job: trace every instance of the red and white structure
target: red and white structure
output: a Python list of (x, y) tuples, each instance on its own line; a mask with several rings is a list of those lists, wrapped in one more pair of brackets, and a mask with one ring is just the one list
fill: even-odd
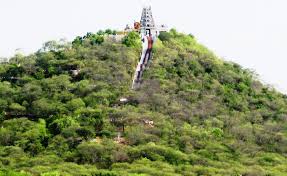
[(140, 27), (139, 31), (141, 36), (142, 42), (142, 53), (135, 72), (133, 81), (132, 85), (132, 89), (138, 89), (142, 81), (143, 71), (147, 68), (148, 64), (152, 58), (152, 51), (153, 45), (156, 39), (160, 32), (165, 31), (167, 31), (165, 26), (161, 24), (161, 27), (156, 27), (153, 16), (151, 8), (151, 6), (145, 6), (143, 9), (140, 23)]

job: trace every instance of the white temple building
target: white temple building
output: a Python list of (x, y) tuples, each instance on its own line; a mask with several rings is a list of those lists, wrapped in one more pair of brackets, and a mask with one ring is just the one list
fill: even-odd
[(151, 6), (149, 5), (150, 6), (145, 6), (142, 11), (142, 14), (140, 22), (141, 27), (140, 28), (140, 33), (143, 35), (147, 35), (158, 36), (160, 32), (167, 31), (167, 27), (164, 25), (156, 26), (155, 23), (152, 12)]

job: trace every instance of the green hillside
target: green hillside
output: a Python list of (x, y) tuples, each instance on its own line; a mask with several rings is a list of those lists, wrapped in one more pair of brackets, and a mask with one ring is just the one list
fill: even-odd
[(141, 88), (136, 91), (130, 89), (134, 71), (140, 54), (140, 40), (138, 35), (132, 32), (120, 42), (108, 37), (113, 31), (108, 30), (95, 34), (89, 33), (83, 37), (77, 37), (72, 44), (64, 44), (53, 42), (46, 43), (42, 49), (29, 56), (16, 55), (8, 63), (0, 64), (0, 175), (11, 176), (22, 176), (39, 175), (43, 176), (76, 175), (111, 176), (201, 176), (241, 176), (283, 176), (287, 174), (287, 97), (273, 89), (263, 85), (252, 71), (243, 68), (239, 65), (221, 60), (206, 48), (198, 43), (193, 36), (179, 33), (174, 30), (161, 34), (153, 49), (154, 57), (149, 67), (144, 73), (144, 78)]

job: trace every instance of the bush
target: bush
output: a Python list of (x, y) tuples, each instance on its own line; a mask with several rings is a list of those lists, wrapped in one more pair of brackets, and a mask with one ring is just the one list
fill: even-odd
[(187, 163), (187, 156), (181, 152), (179, 151), (174, 150), (174, 149), (158, 145), (157, 145), (153, 143), (149, 143), (149, 144), (141, 146), (134, 150), (132, 150), (131, 149), (130, 156), (132, 159), (137, 159), (140, 157), (146, 158), (152, 161), (166, 161), (170, 163), (171, 164), (176, 164), (176, 165), (185, 163), (186, 161)]
[(131, 33), (127, 33), (129, 34), (123, 38), (122, 43), (128, 47), (141, 48), (141, 46), (140, 35), (136, 32), (129, 32)]
[(162, 41), (170, 41), (170, 40), (172, 37), (172, 35), (168, 32), (160, 32), (160, 35), (157, 37)]

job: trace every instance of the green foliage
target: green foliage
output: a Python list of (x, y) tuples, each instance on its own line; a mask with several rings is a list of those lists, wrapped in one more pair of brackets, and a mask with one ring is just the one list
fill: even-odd
[(105, 40), (105, 36), (108, 35), (116, 35), (117, 33), (117, 31), (116, 30), (106, 29), (105, 31), (101, 30), (99, 30), (96, 34), (89, 32), (84, 36), (83, 37), (79, 36), (74, 39), (72, 43), (73, 46), (76, 47), (77, 47), (89, 44), (92, 45), (98, 45), (102, 44)]
[[(140, 51), (141, 43), (138, 33), (132, 32), (125, 36), (122, 43), (104, 39), (117, 32), (107, 29), (76, 38), (72, 44), (52, 41), (47, 42), (41, 50), (29, 56), (17, 55), (10, 59), (9, 63), (0, 63), (0, 175), (44, 175), (103, 175), (108, 176), (129, 175), (133, 176), (162, 175), (187, 175), (286, 175), (287, 161), (287, 100), (285, 96), (262, 84), (251, 71), (244, 69), (237, 64), (224, 61), (218, 58), (191, 35), (182, 34), (173, 29), (169, 32), (161, 33), (153, 49), (153, 61), (144, 73), (143, 83), (138, 91), (130, 90), (131, 82)], [(128, 102), (121, 102), (120, 98), (127, 98)]]
[(7, 171), (0, 171), (0, 176), (30, 176), (30, 174), (22, 172)]
[(89, 43), (91, 45), (98, 45), (103, 43), (104, 41), (104, 35), (105, 33), (101, 31), (100, 31), (98, 32), (96, 33), (98, 34), (88, 33), (83, 37), (79, 37), (81, 36), (76, 37), (76, 39), (74, 39), (73, 43), (72, 41), (73, 46), (78, 47), (87, 43)]
[(20, 118), (18, 119), (7, 120), (2, 123), (2, 125), (0, 139), (0, 144), (3, 146), (11, 146), (13, 145), (21, 147), (23, 150), (28, 152), (34, 155), (38, 153), (44, 149), (43, 143), (45, 140), (47, 136), (46, 127), (46, 123), (43, 119), (39, 119), (39, 122), (32, 122), (25, 118)]
[(161, 32), (159, 36), (157, 37), (162, 41), (169, 41), (172, 37), (172, 35), (168, 32)]
[(141, 46), (140, 35), (136, 32), (131, 32), (129, 33), (123, 38), (122, 43), (127, 46), (129, 47), (140, 48)]

